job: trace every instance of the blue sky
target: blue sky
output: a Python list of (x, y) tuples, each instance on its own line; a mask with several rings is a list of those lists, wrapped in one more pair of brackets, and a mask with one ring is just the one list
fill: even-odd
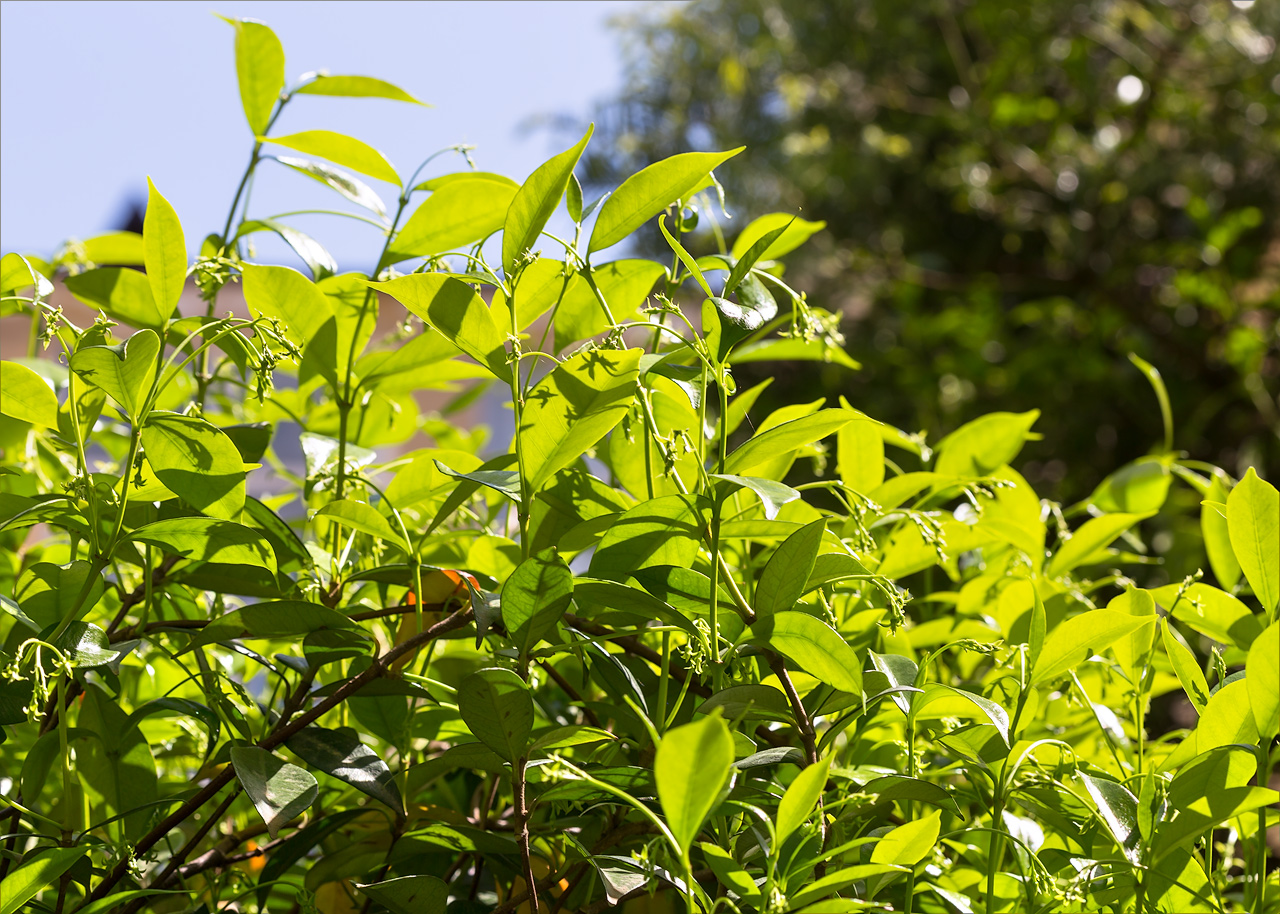
[[(6, 0), (0, 8), (5, 47), (0, 62), (0, 248), (49, 255), (68, 236), (88, 237), (116, 227), (131, 199), (144, 198), (148, 174), (179, 212), (191, 248), (209, 231), (219, 231), (251, 147), (252, 137), (239, 106), (231, 28), (211, 13), (255, 18), (270, 24), (284, 43), (288, 84), (308, 70), (377, 76), (434, 105), (427, 108), (380, 100), (303, 97), (290, 104), (273, 132), (327, 129), (348, 133), (376, 146), (406, 175), (430, 152), (457, 143), (474, 143), (477, 166), (521, 179), (568, 141), (549, 130), (519, 130), (538, 115), (567, 114), (585, 118), (594, 102), (617, 90), (623, 77), (619, 38), (606, 23), (647, 5), (637, 0), (557, 2), (219, 2), (38, 2)], [(255, 187), (251, 217), (315, 207), (341, 208), (342, 198), (304, 177), (267, 162)], [(381, 241), (373, 227), (331, 216), (303, 216), (291, 221), (329, 247), (341, 269), (369, 269)], [(260, 245), (259, 257), (291, 261), (286, 248), (273, 237)], [(425, 175), (464, 169), (464, 160), (449, 154)], [(395, 196), (389, 185), (375, 185), (389, 203)]]

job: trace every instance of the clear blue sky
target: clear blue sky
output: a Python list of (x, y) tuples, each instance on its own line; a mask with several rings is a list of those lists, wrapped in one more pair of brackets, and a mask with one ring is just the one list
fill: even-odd
[[(456, 143), (476, 144), (476, 165), (520, 179), (567, 142), (549, 130), (518, 130), (538, 115), (565, 114), (586, 117), (593, 103), (619, 88), (622, 76), (620, 42), (607, 20), (645, 7), (637, 0), (554, 2), (268, 2), (257, 0), (190, 2), (43, 2), (5, 0), (0, 9), (4, 45), (0, 71), (0, 248), (49, 256), (66, 236), (89, 237), (117, 226), (130, 199), (144, 198), (148, 174), (176, 208), (192, 249), (206, 233), (219, 230), (253, 140), (239, 106), (231, 28), (211, 14), (250, 17), (269, 23), (284, 43), (288, 84), (307, 71), (369, 75), (391, 81), (435, 107), (427, 108), (379, 100), (302, 97), (290, 105), (274, 131), (279, 134), (320, 128), (349, 133), (377, 147), (406, 175), (431, 151)], [(300, 175), (267, 162), (254, 193), (251, 217), (346, 203), (340, 197)], [(327, 245), (342, 269), (368, 269), (380, 243), (375, 229), (336, 217), (306, 216), (292, 221)], [(464, 160), (450, 155), (430, 175), (466, 168)], [(285, 249), (262, 243), (259, 256), (290, 259)], [(388, 203), (395, 197), (389, 185), (375, 185)]]

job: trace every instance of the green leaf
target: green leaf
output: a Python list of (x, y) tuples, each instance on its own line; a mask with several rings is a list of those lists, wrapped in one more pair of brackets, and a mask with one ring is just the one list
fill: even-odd
[(322, 630), (349, 630), (360, 631), (358, 624), (335, 610), (302, 600), (280, 600), (254, 604), (226, 613), (211, 621), (191, 642), (192, 647), (240, 638), (283, 639)]
[(1254, 643), (1249, 651), (1246, 662), (1246, 680), (1250, 703), (1259, 734), (1267, 741), (1280, 733), (1280, 622), (1273, 622)]
[[(609, 305), (615, 320), (622, 321), (631, 318), (645, 302), (657, 281), (666, 275), (666, 267), (651, 260), (623, 259), (592, 267), (591, 275), (601, 295)], [(603, 311), (585, 279), (581, 279), (561, 303), (554, 316), (556, 346), (563, 350), (571, 343), (605, 332), (609, 327)]]
[(1193, 583), (1189, 588), (1179, 584), (1170, 584), (1151, 591), (1158, 603), (1177, 619), (1199, 632), (1225, 644), (1234, 644), (1246, 653), (1261, 633), (1263, 627), (1259, 620), (1241, 600), (1224, 591), (1203, 583)]
[(819, 518), (796, 531), (779, 545), (762, 572), (754, 596), (754, 610), (763, 618), (792, 609), (803, 593), (814, 566), (826, 529), (826, 518)]
[(365, 183), (346, 172), (315, 161), (282, 155), (274, 157), (277, 162), (312, 178), (336, 191), (347, 199), (385, 219), (386, 215), (386, 206), (378, 194)]
[(131, 419), (136, 421), (156, 378), (161, 343), (157, 334), (148, 328), (139, 331), (120, 344), (113, 346), (90, 346), (73, 353), (70, 360), (70, 369), (84, 381), (102, 390), (120, 405)]
[(399, 815), (404, 815), (404, 804), (393, 773), (377, 753), (363, 744), (355, 730), (347, 727), (332, 730), (313, 725), (304, 728), (286, 742), (286, 746), (306, 763), (354, 787), (363, 793), (385, 804)]
[(805, 822), (814, 809), (826, 784), (830, 763), (829, 759), (819, 761), (804, 768), (787, 788), (778, 806), (776, 821), (777, 841), (780, 845)]
[(371, 505), (350, 499), (342, 499), (328, 503), (316, 512), (315, 517), (331, 517), (344, 526), (371, 535), (378, 539), (394, 544), (407, 553), (411, 553), (412, 549), (400, 532), (393, 528), (389, 520)]
[(339, 97), (358, 97), (379, 98), (400, 101), (430, 107), (393, 84), (371, 77), (355, 75), (316, 75), (308, 82), (294, 91), (294, 95), (313, 95)]
[(1243, 572), (1231, 546), (1225, 507), (1229, 494), (1222, 472), (1215, 472), (1212, 476), (1209, 489), (1202, 504), (1201, 515), (1201, 529), (1209, 562), (1218, 586), (1228, 591), (1234, 590)]
[(1251, 466), (1243, 478), (1231, 491), (1227, 499), (1226, 519), (1233, 552), (1255, 596), (1267, 613), (1273, 613), (1280, 604), (1280, 496), (1275, 487), (1259, 477)]
[(241, 454), (229, 437), (203, 419), (171, 413), (152, 412), (140, 433), (147, 460), (162, 483), (192, 506), (211, 517), (227, 520), (238, 520), (245, 503), (245, 474)]
[[(932, 684), (927, 687), (923, 696), (911, 695), (909, 715), (913, 718), (922, 717), (926, 718), (965, 717), (972, 716), (975, 709), (999, 732), (1005, 743), (1009, 744), (1009, 717), (1004, 708), (989, 699), (966, 690), (940, 684)], [(890, 680), (893, 685), (906, 684)]]
[(110, 648), (106, 634), (102, 629), (95, 625), (78, 621), (72, 621), (54, 644), (73, 667), (94, 667), (104, 665), (115, 659), (119, 652)]
[(796, 249), (817, 232), (825, 228), (826, 223), (809, 221), (787, 213), (778, 212), (761, 216), (747, 225), (735, 240), (731, 253), (736, 258), (741, 258), (762, 238), (779, 228), (786, 228), (760, 255), (760, 260), (774, 260)]
[(878, 423), (868, 420), (853, 421), (840, 429), (837, 435), (837, 464), (841, 481), (852, 490), (865, 495), (884, 483), (885, 472), (884, 451), (884, 442)]
[(594, 578), (624, 581), (639, 569), (660, 565), (691, 566), (697, 556), (703, 519), (692, 512), (688, 500), (677, 494), (649, 500), (625, 511), (613, 522), (599, 543), (590, 563), (589, 573)]
[(810, 674), (838, 690), (858, 696), (862, 694), (862, 663), (855, 652), (834, 629), (821, 620), (804, 612), (791, 611), (758, 620), (751, 628), (754, 634)]
[(254, 746), (246, 747), (232, 747), (230, 756), (237, 777), (267, 826), (270, 837), (274, 839), (281, 828), (309, 808), (318, 796), (318, 784), (315, 778), (303, 768), (282, 761), (266, 750)]
[[(37, 562), (25, 569), (18, 579), (13, 595), (21, 605), (21, 609), (41, 628), (58, 624), (73, 609), (94, 567), (84, 559), (59, 566), (48, 562)], [(95, 574), (87, 596), (76, 616), (83, 616), (96, 605), (103, 592), (104, 584), (100, 574)]]
[(1111, 474), (1093, 491), (1088, 502), (1102, 512), (1154, 513), (1160, 509), (1165, 502), (1172, 480), (1169, 457), (1142, 457)]
[(503, 586), (501, 592), (501, 606), (502, 618), (510, 637), (523, 657), (537, 642), (552, 632), (573, 597), (573, 574), (554, 548), (547, 548), (525, 560), (514, 570)]
[(884, 864), (914, 866), (931, 854), (940, 834), (941, 810), (936, 809), (929, 813), (893, 829), (882, 837), (872, 850), (871, 860), (872, 864)]
[(1176, 770), (1206, 752), (1232, 744), (1252, 745), (1258, 742), (1259, 734), (1250, 699), (1250, 691), (1246, 675), (1245, 679), (1237, 679), (1227, 682), (1213, 692), (1196, 727), (1160, 764), (1160, 771)]
[(103, 267), (68, 277), (63, 281), (68, 291), (79, 300), (102, 311), (110, 317), (133, 327), (160, 330), (172, 312), (164, 310), (156, 304), (148, 277), (137, 270), (119, 267)]
[(0, 883), (0, 914), (14, 914), (44, 889), (53, 885), (68, 870), (88, 852), (88, 846), (62, 848), (58, 847), (42, 849), (26, 856), (21, 864)]
[(394, 914), (445, 914), (450, 891), (443, 881), (436, 877), (427, 875), (414, 875), (401, 877), (374, 884), (355, 885), (360, 891)]
[(17, 419), (43, 427), (57, 429), (59, 405), (56, 393), (43, 377), (24, 365), (4, 360), (0, 365), (0, 412)]
[(1150, 665), (1154, 642), (1154, 625), (1158, 618), (1154, 598), (1148, 591), (1130, 586), (1108, 603), (1106, 608), (1113, 611), (1126, 612), (1133, 616), (1145, 618), (1152, 624), (1153, 628), (1141, 627), (1127, 637), (1119, 639), (1113, 643), (1112, 650), (1120, 667), (1131, 683), (1136, 684)]
[(549, 160), (534, 171), (520, 188), (513, 199), (504, 220), (502, 250), (502, 266), (508, 278), (514, 275), (518, 263), (535, 244), (547, 222), (563, 197), (569, 180), (593, 132), (593, 125), (575, 146)]
[(502, 228), (509, 208), (518, 190), (518, 185), (506, 178), (485, 173), (463, 176), (440, 187), (421, 204), (396, 235), (385, 263), (390, 264), (414, 257), (424, 257), (460, 248), (478, 242)]
[(186, 281), (187, 255), (184, 234), (176, 212), (148, 177), (148, 199), (144, 222), (145, 265), (154, 300), (162, 314), (171, 314), (178, 304)]
[(822, 339), (807, 340), (799, 337), (777, 339), (767, 339), (745, 344), (735, 349), (728, 359), (729, 363), (734, 365), (773, 361), (802, 361), (819, 362), (838, 365), (851, 370), (861, 369), (861, 364), (848, 355), (844, 349), (829, 344)]
[(1160, 623), (1163, 643), (1172, 667), (1188, 699), (1194, 707), (1198, 714), (1203, 714), (1210, 697), (1209, 687), (1202, 671), (1192, 651), (1181, 640), (1170, 626), (1166, 618), (1162, 618)]
[(459, 712), (472, 734), (505, 760), (513, 763), (524, 756), (527, 750), (534, 717), (533, 701), (526, 684), (511, 670), (496, 668), (486, 668), (467, 676), (458, 687), (457, 698)]
[(267, 129), (274, 108), (285, 86), (285, 57), (283, 47), (274, 32), (263, 23), (244, 19), (229, 19), (222, 17), (236, 29), (235, 51), (236, 67), (242, 105), (251, 131), (258, 136)]
[(1122, 785), (1113, 781), (1084, 774), (1078, 774), (1103, 821), (1125, 857), (1134, 863), (1138, 863), (1141, 855), (1139, 846), (1140, 834), (1137, 823), (1137, 799)]
[(801, 497), (798, 491), (780, 482), (758, 477), (747, 477), (724, 474), (709, 474), (710, 478), (722, 480), (734, 486), (748, 489), (756, 493), (760, 498), (762, 507), (767, 519), (774, 520), (782, 506)]
[(730, 853), (711, 843), (702, 842), (697, 845), (708, 865), (722, 885), (729, 889), (742, 898), (749, 900), (758, 900), (760, 896), (760, 889), (746, 871), (741, 867)]
[(263, 266), (245, 263), (241, 266), (245, 301), (251, 312), (279, 319), (289, 335), (304, 344), (312, 339), (326, 323), (334, 317), (334, 310), (328, 299), (316, 285), (296, 270), (279, 266)]
[(377, 150), (361, 141), (347, 135), (325, 130), (311, 130), (279, 137), (265, 137), (259, 136), (259, 140), (325, 159), (361, 174), (399, 186), (402, 182), (391, 163)]
[(93, 263), (121, 266), (142, 266), (145, 262), (145, 243), (142, 235), (132, 231), (119, 231), (89, 238), (83, 242), (84, 255), (87, 260)]
[(269, 219), (246, 221), (239, 226), (236, 237), (240, 238), (259, 231), (270, 231), (275, 233), (288, 244), (303, 261), (311, 272), (313, 280), (318, 282), (336, 273), (339, 267), (331, 254), (314, 238), (288, 225)]
[(939, 442), (936, 448), (939, 454), (935, 468), (938, 473), (960, 476), (978, 476), (991, 474), (1002, 466), (1011, 462), (1021, 449), (1024, 442), (1032, 437), (1029, 430), (1040, 415), (1039, 409), (1018, 414), (1005, 412), (990, 413), (963, 425)]
[(1166, 453), (1172, 451), (1174, 432), (1171, 405), (1167, 390), (1159, 370), (1149, 363), (1133, 353), (1129, 353), (1128, 358), (1143, 374), (1151, 385), (1157, 398), (1161, 413), (1164, 431), (1164, 437), (1163, 448)]
[(1119, 536), (1147, 515), (1118, 513), (1105, 515), (1089, 520), (1074, 532), (1070, 538), (1061, 544), (1046, 566), (1045, 575), (1051, 578), (1061, 576), (1087, 561), (1097, 552), (1106, 547)]
[(736, 475), (748, 475), (748, 471), (774, 460), (779, 456), (822, 439), (836, 432), (859, 416), (851, 410), (841, 409), (823, 409), (804, 417), (785, 422), (753, 437), (734, 450), (726, 459), (725, 472)]
[(1031, 684), (1051, 681), (1063, 675), (1118, 640), (1151, 623), (1151, 618), (1107, 609), (1098, 609), (1083, 613), (1061, 623), (1049, 633), (1034, 668)]
[(709, 173), (725, 161), (743, 151), (744, 146), (725, 152), (694, 152), (678, 154), (648, 166), (625, 180), (601, 206), (589, 243), (588, 254), (607, 248), (621, 241), (677, 200), (683, 199), (702, 184)]
[(530, 491), (536, 492), (549, 482), (554, 475), (572, 464), (619, 423), (632, 404), (637, 387), (641, 348), (622, 350), (592, 350), (581, 352), (558, 365), (528, 394), (521, 422), (521, 448)]
[(511, 375), (505, 347), (506, 334), (499, 329), (480, 295), (469, 284), (440, 274), (418, 273), (396, 278), (387, 282), (370, 282), (371, 286), (390, 295), (465, 353), (487, 368), (502, 381), (509, 382)]
[(130, 537), (133, 541), (152, 545), (166, 552), (199, 562), (215, 562), (227, 564), (244, 564), (267, 569), (274, 575), (276, 569), (276, 559), (268, 541), (255, 530), (229, 521), (203, 517), (185, 517), (157, 521), (135, 530)]
[(87, 740), (77, 748), (76, 767), (100, 818), (123, 815), (123, 828), (117, 828), (117, 834), (134, 841), (147, 831), (152, 810), (145, 808), (158, 799), (157, 778), (154, 759), (147, 741), (114, 699), (97, 685), (86, 685), (76, 724), (97, 734), (99, 739)]
[(657, 793), (669, 828), (682, 853), (686, 855), (707, 817), (719, 803), (730, 779), (735, 754), (733, 739), (726, 724), (717, 713), (669, 730), (660, 740), (653, 763)]
[[(490, 488), (520, 503), (522, 497), (519, 484), (519, 472), (514, 470), (482, 469), (463, 473), (455, 471), (436, 459), (433, 464), (444, 475)], [(467, 492), (467, 498), (476, 491), (474, 484)]]

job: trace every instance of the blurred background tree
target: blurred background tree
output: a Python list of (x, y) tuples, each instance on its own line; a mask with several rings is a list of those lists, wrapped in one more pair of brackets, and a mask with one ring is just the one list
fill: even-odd
[[(661, 157), (692, 149), (748, 147), (717, 172), (735, 204), (736, 223), (779, 209), (828, 223), (791, 268), (813, 303), (841, 314), (849, 352), (864, 365), (860, 373), (806, 362), (779, 376), (770, 393), (780, 402), (795, 402), (797, 388), (840, 394), (875, 417), (938, 437), (986, 410), (1044, 409), (1043, 441), (1028, 447), (1027, 477), (1043, 492), (1069, 501), (1086, 496), (1106, 468), (1146, 452), (1162, 438), (1159, 412), (1147, 383), (1125, 357), (1131, 350), (1161, 368), (1173, 400), (1179, 448), (1229, 467), (1280, 468), (1280, 355), (1280, 76), (1274, 36), (1280, 35), (1280, 3), (1198, 2), (939, 0), (908, 5), (899, 0), (694, 0), (621, 20), (630, 68), (625, 93), (598, 112), (608, 145), (589, 162), (588, 180), (602, 187)], [(755, 381), (742, 365), (739, 386)]]

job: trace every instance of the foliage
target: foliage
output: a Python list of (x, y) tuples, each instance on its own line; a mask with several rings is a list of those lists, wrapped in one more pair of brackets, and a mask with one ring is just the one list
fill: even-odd
[[(1093, 488), (1110, 465), (1142, 454), (1161, 429), (1144, 387), (1122, 364), (1129, 350), (1167, 369), (1172, 398), (1185, 410), (1181, 447), (1241, 474), (1249, 463), (1280, 467), (1280, 324), (1280, 173), (1280, 54), (1280, 11), (1275, 4), (1198, 0), (1155, 3), (1109, 0), (1086, 3), (941, 0), (906, 12), (892, 0), (696, 0), (639, 14), (624, 27), (632, 62), (619, 99), (601, 111), (604, 144), (590, 160), (589, 177), (607, 185), (649, 161), (690, 149), (750, 147), (717, 172), (742, 212), (794, 211), (827, 227), (791, 264), (814, 299), (840, 316), (847, 350), (865, 369), (852, 383), (833, 367), (816, 365), (781, 379), (763, 400), (771, 405), (852, 389), (861, 407), (884, 421), (943, 434), (987, 411), (1054, 410), (1055, 420), (1028, 455), (1028, 480), (1052, 497), (1077, 500)], [(766, 376), (751, 368), (743, 383)]]
[[(222, 233), (208, 236), (191, 264), (180, 219), (153, 187), (143, 235), (91, 239), (61, 256), (56, 273), (99, 317), (82, 329), (50, 304), (55, 266), (11, 253), (2, 258), (5, 314), (31, 322), (32, 357), (3, 364), (1, 720), (0, 912), (209, 911), (600, 911), (629, 899), (628, 908), (755, 911), (1274, 910), (1280, 893), (1264, 840), (1278, 794), (1264, 786), (1276, 760), (1280, 509), (1275, 488), (1251, 470), (1241, 479), (1163, 448), (1111, 475), (1086, 503), (1066, 508), (1040, 497), (1012, 467), (1040, 414), (988, 413), (932, 446), (841, 401), (757, 408), (764, 385), (738, 390), (740, 365), (848, 359), (826, 347), (814, 309), (782, 279), (779, 258), (804, 241), (805, 224), (769, 217), (747, 226), (730, 253), (694, 259), (685, 248), (694, 197), (732, 153), (662, 160), (588, 204), (574, 175), (590, 134), (520, 183), (474, 171), (405, 180), (361, 141), (320, 131), (294, 135), (279, 162), (369, 209), (384, 238), (370, 274), (339, 273), (317, 241), (272, 224), (310, 262), (313, 276), (246, 257), (251, 188), (281, 108), (310, 93), (412, 98), (365, 76), (320, 76), (284, 91), (283, 51), (266, 25), (235, 20), (237, 73), (254, 149)], [(1209, 574), (1152, 587), (1147, 537), (1157, 519), (1202, 527)], [(502, 391), (514, 414), (510, 447), (485, 451), (486, 433), (457, 423), (458, 411), (488, 390)], [(594, 256), (654, 220), (672, 253), (667, 262)], [(1189, 701), (1200, 721), (1172, 730), (1147, 715)], [(186, 276), (200, 287), (205, 314), (177, 311)], [(544, 232), (562, 201), (575, 227), (571, 241)], [(795, 462), (814, 461), (817, 480), (793, 488), (783, 481)], [(238, 282), (250, 314), (227, 313), (219, 294)], [(400, 328), (374, 339), (379, 309), (391, 309)], [(703, 292), (692, 315), (672, 303), (680, 290)], [(395, 188), (393, 207), (352, 171)], [(415, 395), (427, 389), (447, 405), (424, 414)], [(1139, 361), (1163, 404), (1160, 372)], [(431, 446), (403, 449), (421, 430)]]

